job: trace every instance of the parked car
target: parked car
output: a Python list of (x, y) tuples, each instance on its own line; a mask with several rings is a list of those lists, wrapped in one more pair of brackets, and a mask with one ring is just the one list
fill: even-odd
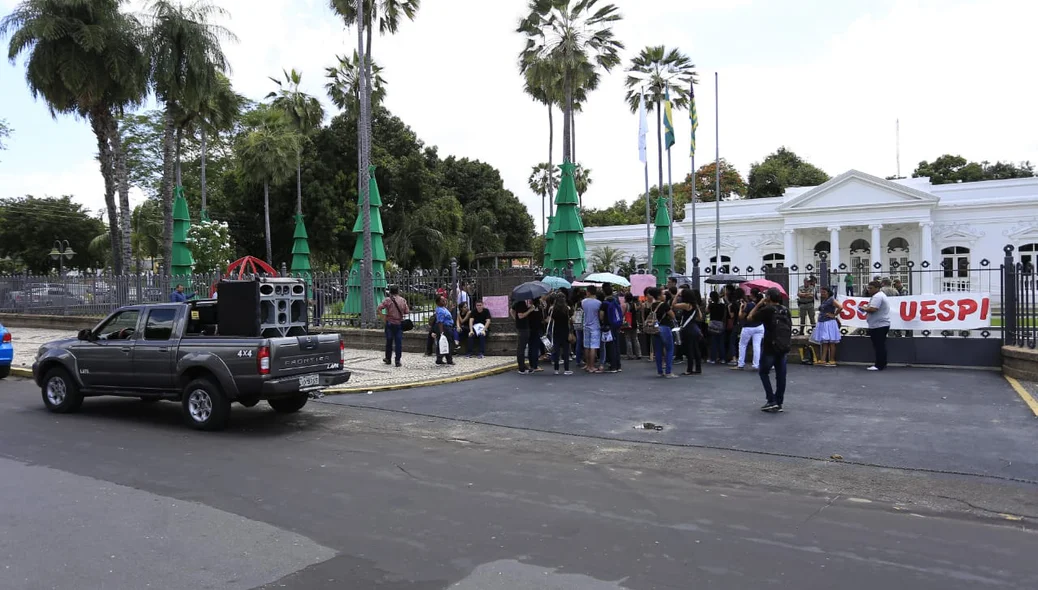
[(11, 332), (0, 323), (0, 379), (8, 377), (10, 373), (14, 357), (14, 352)]
[(44, 405), (55, 414), (77, 411), (85, 397), (107, 395), (138, 397), (146, 401), (170, 400), (181, 403), (187, 424), (197, 429), (216, 430), (225, 427), (233, 401), (250, 408), (265, 399), (277, 413), (297, 412), (306, 404), (310, 394), (348, 381), (351, 372), (344, 370), (345, 356), (343, 339), (337, 334), (304, 335), (281, 337), (218, 336), (217, 301), (203, 300), (182, 304), (137, 305), (119, 308), (94, 328), (81, 331), (77, 338), (46, 343), (39, 349), (33, 367), (34, 379), (41, 389)]

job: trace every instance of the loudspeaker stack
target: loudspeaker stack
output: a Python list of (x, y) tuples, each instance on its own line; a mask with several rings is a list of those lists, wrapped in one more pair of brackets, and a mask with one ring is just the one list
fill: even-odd
[(229, 336), (264, 337), (299, 336), (307, 334), (308, 314), (305, 282), (301, 279), (272, 277), (260, 277), (252, 280), (222, 280), (217, 287), (217, 302), (220, 334)]

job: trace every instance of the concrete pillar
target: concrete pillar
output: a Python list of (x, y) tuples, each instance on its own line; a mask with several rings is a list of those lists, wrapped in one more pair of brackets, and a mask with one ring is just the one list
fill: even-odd
[(796, 260), (795, 241), (794, 229), (782, 229), (784, 245), (784, 266), (788, 268), (797, 264)]
[(939, 273), (935, 271), (933, 256), (932, 221), (920, 222), (921, 236), (920, 245), (921, 243), (922, 259), (920, 262), (925, 261), (929, 263), (927, 267), (923, 272), (923, 280), (921, 281), (923, 289), (923, 293), (933, 293), (935, 283), (938, 278)]
[(882, 264), (882, 254), (884, 246), (882, 245), (881, 231), (883, 227), (881, 224), (869, 225), (871, 231), (870, 254), (871, 264), (866, 276), (869, 281), (878, 272), (876, 269), (877, 264)]
[(828, 263), (828, 268), (833, 269), (838, 269), (841, 263), (839, 233), (841, 226), (831, 226), (827, 228), (830, 232), (830, 255)]

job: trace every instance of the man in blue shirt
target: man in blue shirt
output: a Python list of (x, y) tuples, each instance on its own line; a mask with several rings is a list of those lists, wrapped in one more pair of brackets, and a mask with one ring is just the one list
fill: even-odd
[(437, 357), (436, 364), (440, 365), (444, 364), (444, 357), (447, 365), (454, 365), (453, 356), (455, 333), (454, 328), (455, 324), (455, 320), (451, 312), (447, 307), (447, 301), (445, 297), (441, 296), (437, 298), (437, 306), (435, 312), (435, 317), (440, 330), (441, 338), (446, 337), (447, 341), (447, 351), (445, 354), (439, 349), (440, 341), (435, 344), (437, 351)]
[(185, 303), (192, 298), (196, 295), (193, 293), (189, 295), (185, 294), (185, 290), (183, 284), (177, 284), (174, 291), (171, 294), (170, 298), (170, 302), (175, 303)]

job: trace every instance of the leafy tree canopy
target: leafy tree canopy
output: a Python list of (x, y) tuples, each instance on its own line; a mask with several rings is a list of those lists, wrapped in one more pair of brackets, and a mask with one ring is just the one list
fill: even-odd
[(829, 175), (815, 166), (803, 160), (792, 151), (785, 147), (780, 147), (777, 151), (769, 155), (761, 162), (752, 164), (749, 172), (747, 198), (758, 198), (777, 197), (783, 194), (786, 188), (800, 186), (816, 186), (822, 184), (830, 179)]
[(58, 265), (49, 256), (56, 240), (66, 240), (76, 254), (64, 263), (66, 268), (83, 270), (103, 267), (103, 260), (90, 252), (89, 245), (94, 239), (107, 231), (102, 221), (93, 217), (80, 204), (73, 202), (71, 196), (51, 198), (38, 198), (30, 195), (23, 198), (0, 201), (0, 254), (21, 262), (21, 267), (35, 274), (47, 274)]
[(976, 162), (969, 162), (962, 156), (946, 154), (939, 157), (932, 162), (921, 161), (912, 175), (913, 178), (922, 177), (929, 177), (932, 184), (939, 184), (1032, 177), (1035, 176), (1034, 165), (1027, 161), (1016, 164), (998, 161), (993, 164), (988, 161)]

